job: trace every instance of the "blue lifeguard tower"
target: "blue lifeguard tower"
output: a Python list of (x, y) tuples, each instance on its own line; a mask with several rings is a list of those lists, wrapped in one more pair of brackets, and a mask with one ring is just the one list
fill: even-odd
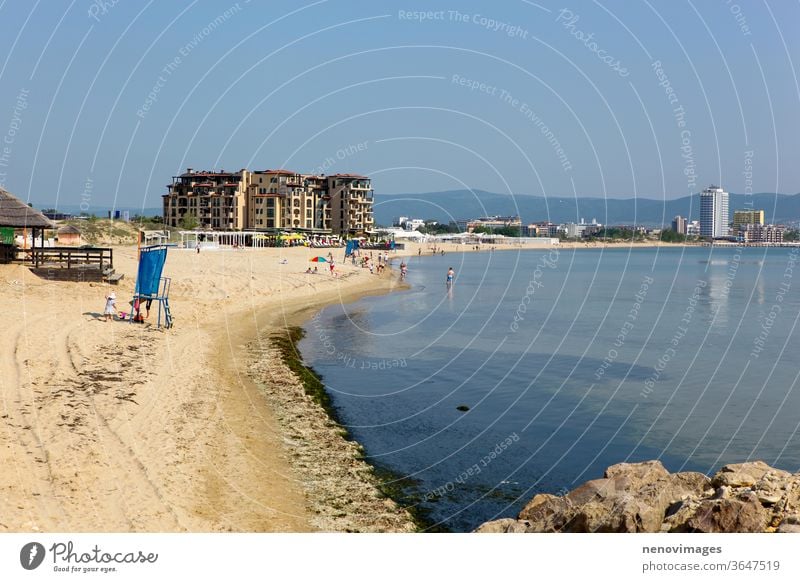
[(157, 325), (160, 329), (162, 322), (162, 311), (164, 318), (164, 328), (171, 328), (173, 323), (168, 299), (171, 282), (171, 278), (161, 277), (166, 258), (168, 246), (175, 245), (153, 245), (140, 248), (139, 264), (133, 299), (134, 308), (130, 320), (132, 324), (140, 311), (142, 302), (154, 301), (158, 302), (158, 314)]

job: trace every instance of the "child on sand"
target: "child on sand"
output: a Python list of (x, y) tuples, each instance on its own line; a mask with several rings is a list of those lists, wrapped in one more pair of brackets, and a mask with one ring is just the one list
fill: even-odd
[(116, 296), (114, 292), (112, 292), (106, 296), (106, 303), (104, 311), (105, 321), (111, 321), (113, 317), (116, 312)]

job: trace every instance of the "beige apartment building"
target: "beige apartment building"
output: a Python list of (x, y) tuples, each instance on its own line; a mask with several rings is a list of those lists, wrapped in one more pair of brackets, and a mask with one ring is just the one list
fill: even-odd
[(240, 230), (246, 228), (245, 199), (246, 185), (249, 179), (249, 172), (244, 169), (238, 172), (196, 172), (189, 168), (186, 173), (173, 177), (172, 184), (167, 185), (168, 193), (163, 196), (163, 216), (165, 224), (172, 226), (181, 226), (183, 217), (192, 216), (196, 219), (198, 227), (202, 229), (227, 230)]
[(331, 228), (334, 233), (352, 236), (357, 236), (373, 227), (373, 193), (369, 177), (353, 174), (335, 174), (327, 177), (328, 208), (330, 212), (330, 222)]
[(216, 172), (195, 172), (188, 168), (186, 173), (174, 177), (163, 200), (164, 221), (170, 226), (179, 227), (186, 223), (182, 220), (186, 215), (196, 217), (200, 228), (218, 230), (291, 230), (324, 231), (347, 236), (359, 236), (373, 227), (373, 193), (369, 177), (352, 174), (338, 174), (329, 176), (298, 173), (283, 169), (256, 171), (242, 170), (236, 173)]
[(785, 227), (781, 225), (745, 223), (739, 226), (737, 232), (737, 240), (746, 243), (782, 243), (785, 230)]
[(733, 225), (734, 233), (738, 232), (740, 226), (750, 224), (763, 226), (765, 223), (765, 214), (764, 210), (734, 210)]

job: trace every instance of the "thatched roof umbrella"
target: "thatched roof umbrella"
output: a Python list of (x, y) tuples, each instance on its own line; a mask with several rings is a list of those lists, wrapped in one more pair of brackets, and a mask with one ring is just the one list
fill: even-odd
[(0, 188), (0, 226), (5, 226), (19, 228), (32, 228), (51, 229), (55, 228), (55, 224), (38, 210), (30, 207), (4, 189)]
[(32, 231), (32, 246), (35, 247), (37, 230), (51, 229), (55, 229), (55, 224), (38, 210), (30, 207), (20, 200), (5, 190), (0, 187), (0, 227), (24, 228), (25, 229), (30, 228)]

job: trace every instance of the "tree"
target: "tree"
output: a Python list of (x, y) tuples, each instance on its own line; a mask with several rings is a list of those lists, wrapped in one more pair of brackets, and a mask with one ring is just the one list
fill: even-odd
[(671, 243), (680, 242), (685, 242), (687, 238), (686, 235), (680, 234), (674, 230), (670, 229), (664, 229), (660, 234), (660, 240), (664, 242), (673, 242)]
[(509, 226), (505, 226), (494, 229), (494, 233), (508, 237), (521, 237), (521, 228)]
[(197, 219), (194, 215), (186, 213), (180, 220), (179, 223), (182, 229), (187, 230), (193, 230), (198, 227), (198, 223)]
[(800, 231), (796, 229), (788, 229), (784, 231), (783, 240), (786, 242), (794, 242), (800, 240)]

